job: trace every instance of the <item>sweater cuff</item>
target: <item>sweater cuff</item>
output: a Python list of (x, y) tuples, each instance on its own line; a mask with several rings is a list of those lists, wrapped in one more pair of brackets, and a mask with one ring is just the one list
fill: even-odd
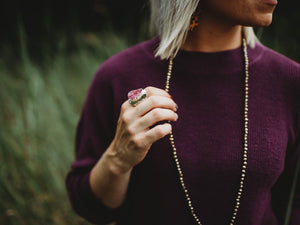
[(81, 188), (82, 198), (84, 202), (85, 209), (82, 209), (85, 215), (84, 216), (86, 219), (93, 223), (102, 224), (106, 224), (113, 221), (116, 221), (120, 214), (121, 208), (112, 209), (104, 205), (100, 199), (96, 197), (90, 186), (90, 176), (91, 172), (89, 172), (82, 178), (80, 190)]

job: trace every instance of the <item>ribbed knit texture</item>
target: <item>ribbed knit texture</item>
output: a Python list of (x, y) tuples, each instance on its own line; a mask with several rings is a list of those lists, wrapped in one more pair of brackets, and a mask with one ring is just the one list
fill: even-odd
[[(164, 89), (168, 62), (154, 58), (154, 52), (160, 40), (155, 38), (126, 50), (112, 57), (102, 64), (92, 81), (77, 129), (76, 142), (76, 159), (69, 172), (66, 181), (70, 199), (75, 210), (92, 223), (103, 224), (113, 220), (118, 221), (118, 225), (191, 225), (195, 223), (191, 215), (183, 192), (181, 188), (168, 137), (164, 138), (153, 144), (145, 160), (133, 169), (127, 199), (124, 205), (116, 210), (108, 209), (95, 197), (90, 188), (89, 181), (90, 170), (109, 145), (114, 136), (121, 105), (127, 98), (128, 91), (142, 87), (152, 86)], [(244, 82), (245, 78), (242, 47), (222, 52), (211, 53), (180, 51), (174, 60), (174, 65), (170, 85), (170, 93), (179, 107), (178, 111), (179, 119), (172, 126), (179, 158), (184, 174), (185, 182), (197, 214), (204, 225), (221, 225), (228, 224), (232, 215), (241, 173), (244, 127)], [(248, 165), (241, 203), (236, 223), (242, 225), (277, 225), (282, 223), (300, 149), (300, 65), (260, 44), (256, 44), (255, 48), (248, 47), (249, 61), (249, 136)], [(300, 186), (298, 184), (294, 201), (290, 225), (300, 224)]]

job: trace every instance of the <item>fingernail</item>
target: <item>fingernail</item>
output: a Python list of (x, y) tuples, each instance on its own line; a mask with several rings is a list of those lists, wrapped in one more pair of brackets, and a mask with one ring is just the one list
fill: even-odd
[(178, 106), (175, 102), (175, 111), (177, 111), (178, 110)]
[(176, 113), (175, 113), (176, 118), (175, 119), (176, 122), (178, 118), (178, 114)]

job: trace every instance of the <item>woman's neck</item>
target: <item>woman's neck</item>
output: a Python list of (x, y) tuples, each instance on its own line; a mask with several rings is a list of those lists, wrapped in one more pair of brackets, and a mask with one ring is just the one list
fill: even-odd
[(238, 25), (232, 26), (234, 25), (222, 24), (222, 23), (210, 20), (206, 20), (205, 18), (200, 18), (199, 24), (194, 31), (190, 31), (185, 42), (182, 47), (183, 50), (192, 51), (211, 52), (215, 52), (228, 50), (236, 48), (240, 46), (241, 44), (242, 26)]

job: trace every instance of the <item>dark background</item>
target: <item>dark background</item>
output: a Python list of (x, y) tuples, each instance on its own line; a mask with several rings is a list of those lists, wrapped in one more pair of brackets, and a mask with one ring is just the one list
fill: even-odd
[[(115, 1), (117, 0), (75, 0), (71, 1), (65, 0), (39, 0), (31, 0), (23, 1), (14, 0), (10, 1), (1, 1), (0, 6), (0, 19), (1, 31), (0, 40), (1, 46), (5, 45), (9, 49), (17, 54), (20, 47), (20, 38), (25, 38), (26, 43), (31, 56), (42, 57), (38, 49), (47, 47), (55, 52), (57, 40), (62, 37), (66, 38), (70, 49), (74, 48), (74, 37), (77, 33), (94, 32), (100, 35), (109, 31), (122, 35), (131, 44), (135, 43), (146, 35), (146, 29), (141, 27), (146, 23), (149, 14), (147, 1), (143, 0)], [(142, 28), (145, 31), (141, 32)]]
[[(77, 32), (105, 32), (109, 29), (123, 35), (132, 44), (148, 37), (147, 28), (147, 22), (149, 17), (148, 0), (128, 0), (124, 1), (118, 0), (75, 0), (71, 1), (65, 0), (39, 0), (33, 0), (21, 1), (13, 0), (11, 1), (2, 1), (0, 8), (0, 13), (1, 33), (0, 38), (1, 44), (11, 45), (17, 51), (20, 35), (20, 28), (26, 35), (26, 41), (32, 54), (37, 53), (36, 49), (45, 44), (45, 42), (53, 48), (57, 39), (61, 36), (67, 37), (72, 48), (73, 35)], [(272, 25), (267, 28), (261, 29), (256, 29), (257, 34), (263, 43), (298, 61), (300, 60), (299, 46), (300, 34), (299, 28), (300, 18), (297, 7), (293, 7), (288, 1), (279, 1), (277, 8), (275, 12)]]

